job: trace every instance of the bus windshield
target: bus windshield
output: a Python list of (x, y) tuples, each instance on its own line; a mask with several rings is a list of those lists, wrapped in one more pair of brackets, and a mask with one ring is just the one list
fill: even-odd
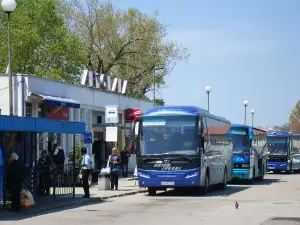
[(270, 154), (282, 154), (286, 155), (288, 150), (288, 146), (287, 137), (269, 136), (267, 137), (268, 143), (268, 148), (270, 152)]
[(148, 117), (143, 119), (141, 125), (141, 149), (140, 154), (143, 155), (168, 154), (172, 155), (173, 154), (194, 155), (199, 154), (199, 151), (197, 137), (197, 117), (191, 116), (172, 116), (168, 117)]
[(231, 133), (233, 148), (233, 153), (246, 153), (250, 152), (250, 144), (248, 134), (246, 129), (238, 129), (232, 128)]

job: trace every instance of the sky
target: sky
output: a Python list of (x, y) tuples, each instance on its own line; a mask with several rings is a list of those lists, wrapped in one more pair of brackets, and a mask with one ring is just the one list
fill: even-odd
[(254, 126), (269, 126), (278, 125), (288, 122), (290, 113), (300, 97), (300, 1), (296, 0), (283, 1), (279, 0), (253, 0), (249, 1), (233, 0), (188, 0), (184, 1), (164, 0), (111, 0), (116, 7), (124, 9), (134, 7), (145, 13), (153, 14), (156, 9), (159, 13), (159, 21), (167, 26), (167, 39), (174, 41), (186, 47), (191, 55), (188, 61), (179, 62), (166, 80), (167, 87), (160, 91), (161, 96), (166, 101), (167, 105), (193, 105), (207, 109), (207, 95), (204, 89), (209, 84), (212, 88), (210, 99), (210, 112), (216, 115), (227, 117), (232, 123), (244, 123), (244, 100), (248, 100), (249, 104), (247, 108), (247, 123), (251, 125), (251, 109), (255, 109)]

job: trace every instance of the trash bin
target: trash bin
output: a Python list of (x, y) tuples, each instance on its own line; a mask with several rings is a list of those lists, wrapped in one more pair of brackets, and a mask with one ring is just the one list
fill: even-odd
[(99, 177), (98, 182), (98, 190), (109, 190), (110, 188), (110, 176), (108, 175), (103, 176)]

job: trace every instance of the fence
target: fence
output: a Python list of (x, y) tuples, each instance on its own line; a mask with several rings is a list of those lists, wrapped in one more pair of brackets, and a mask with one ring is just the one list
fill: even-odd
[(25, 187), (32, 192), (33, 196), (43, 196), (52, 195), (54, 199), (58, 196), (65, 195), (73, 195), (75, 198), (75, 188), (79, 172), (79, 169), (77, 168), (74, 169), (72, 164), (66, 164), (64, 165), (38, 166), (32, 167), (26, 166), (26, 172)]

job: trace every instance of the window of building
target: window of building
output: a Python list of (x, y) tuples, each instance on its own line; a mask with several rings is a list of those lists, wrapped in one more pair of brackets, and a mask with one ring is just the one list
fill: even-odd
[(32, 103), (26, 102), (26, 117), (32, 117)]

